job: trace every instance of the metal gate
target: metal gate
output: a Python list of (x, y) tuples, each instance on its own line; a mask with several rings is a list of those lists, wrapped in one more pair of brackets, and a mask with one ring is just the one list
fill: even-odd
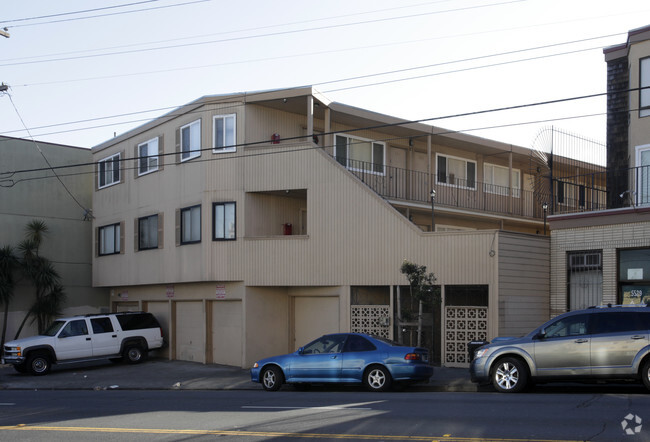
[(445, 340), (444, 347), (445, 351), (444, 358), (444, 365), (448, 367), (469, 367), (468, 342), (475, 340), (487, 340), (488, 318), (488, 307), (464, 306), (445, 306), (445, 312), (444, 331)]

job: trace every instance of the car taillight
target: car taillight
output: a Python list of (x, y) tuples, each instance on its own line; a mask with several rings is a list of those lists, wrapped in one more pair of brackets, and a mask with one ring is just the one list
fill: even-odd
[(404, 359), (407, 360), (421, 360), (421, 355), (418, 353), (408, 353), (405, 357)]

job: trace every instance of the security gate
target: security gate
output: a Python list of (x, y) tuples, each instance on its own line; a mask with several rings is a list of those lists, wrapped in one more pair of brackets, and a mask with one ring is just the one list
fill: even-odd
[(446, 306), (445, 309), (444, 333), (445, 339), (444, 347), (445, 351), (444, 358), (444, 365), (448, 367), (469, 367), (468, 342), (476, 340), (487, 340), (488, 316), (488, 307), (466, 306)]

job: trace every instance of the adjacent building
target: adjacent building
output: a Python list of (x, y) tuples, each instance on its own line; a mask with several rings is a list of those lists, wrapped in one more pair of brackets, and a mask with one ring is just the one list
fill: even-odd
[(593, 305), (650, 302), (650, 26), (629, 31), (626, 43), (604, 49), (604, 54), (607, 65), (607, 170), (601, 175), (606, 182), (607, 210), (596, 210), (570, 215), (563, 214), (548, 216), (552, 230), (551, 311), (553, 315), (566, 311)]
[[(43, 220), (49, 229), (40, 248), (40, 254), (53, 262), (56, 269), (60, 274), (66, 297), (63, 314), (83, 314), (109, 310), (108, 291), (102, 288), (93, 288), (91, 278), (92, 248), (92, 227), (90, 210), (92, 203), (92, 184), (94, 177), (91, 166), (92, 156), (90, 150), (71, 146), (0, 136), (1, 175), (0, 179), (0, 246), (8, 245), (16, 247), (25, 236), (25, 227), (32, 220)], [(9, 306), (7, 337), (12, 339), (34, 299), (33, 287), (19, 281)], [(35, 325), (28, 322), (20, 336), (27, 336), (36, 332)], [(77, 167), (81, 164), (87, 164), (85, 172)], [(64, 166), (76, 166), (67, 170)], [(0, 316), (0, 326), (3, 320)]]

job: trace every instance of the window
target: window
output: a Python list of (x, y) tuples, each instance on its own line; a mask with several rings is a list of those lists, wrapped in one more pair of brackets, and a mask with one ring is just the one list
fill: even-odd
[(572, 252), (567, 255), (568, 269), (568, 306), (569, 310), (576, 310), (602, 304), (602, 286), (603, 282), (602, 265), (602, 251), (586, 251), (584, 252)]
[(591, 316), (591, 326), (592, 334), (605, 334), (626, 332), (641, 331), (646, 330), (641, 313), (631, 312), (600, 312)]
[(636, 161), (637, 173), (636, 194), (628, 195), (632, 199), (632, 203), (636, 205), (646, 205), (650, 204), (650, 144), (646, 144), (648, 145), (636, 146)]
[(104, 255), (119, 254), (121, 251), (121, 227), (119, 223), (101, 227), (98, 229), (99, 251), (100, 256)]
[(102, 317), (100, 318), (91, 318), (90, 320), (93, 331), (94, 334), (109, 333), (114, 331), (111, 321), (109, 317)]
[(440, 184), (447, 184), (474, 189), (476, 180), (476, 163), (473, 161), (463, 159), (444, 155), (437, 155), (437, 182)]
[(180, 143), (181, 161), (185, 161), (200, 156), (201, 150), (201, 120), (197, 120), (180, 128)]
[(622, 304), (646, 304), (650, 303), (650, 249), (646, 248), (638, 249), (618, 250), (618, 271), (619, 299)]
[(121, 154), (119, 153), (98, 161), (98, 188), (104, 188), (116, 184), (120, 182), (120, 164)]
[(384, 175), (385, 157), (385, 143), (345, 135), (336, 135), (335, 144), (334, 155), (337, 161), (342, 165), (352, 170), (362, 171), (366, 171)]
[(310, 343), (303, 348), (302, 354), (338, 353), (342, 352), (343, 345), (345, 341), (346, 335), (325, 335)]
[(214, 116), (213, 120), (214, 124), (213, 131), (213, 152), (232, 152), (236, 151), (236, 114), (232, 114), (228, 115), (222, 115)]
[(138, 218), (138, 250), (154, 249), (158, 248), (159, 222), (158, 215), (153, 215), (146, 217)]
[(236, 239), (236, 202), (229, 202), (225, 203), (213, 203), (213, 240), (232, 240)]
[(650, 57), (640, 60), (640, 68), (639, 79), (640, 87), (643, 88), (648, 87), (648, 89), (641, 89), (639, 93), (639, 108), (640, 106), (639, 116), (642, 117), (650, 116)]
[(350, 335), (347, 340), (345, 344), (343, 352), (361, 352), (372, 351), (376, 350), (376, 346), (365, 338), (361, 336), (355, 335)]
[(158, 138), (154, 138), (146, 142), (138, 145), (138, 175), (144, 175), (158, 170), (158, 161), (159, 147)]
[[(510, 195), (509, 168), (492, 164), (484, 163), (484, 192), (506, 196)], [(520, 197), (520, 171), (517, 169), (512, 169), (512, 179), (513, 197)]]
[(549, 339), (554, 338), (560, 338), (564, 337), (586, 335), (588, 328), (587, 329), (589, 315), (582, 314), (576, 315), (565, 317), (549, 325), (545, 330), (545, 338)]
[(61, 332), (59, 336), (61, 338), (65, 337), (80, 336), (88, 334), (88, 329), (86, 323), (86, 321), (82, 319), (83, 320), (75, 320), (68, 322)]
[(181, 244), (187, 244), (201, 242), (201, 206), (197, 205), (189, 208), (181, 209), (181, 218), (180, 222), (181, 234)]

